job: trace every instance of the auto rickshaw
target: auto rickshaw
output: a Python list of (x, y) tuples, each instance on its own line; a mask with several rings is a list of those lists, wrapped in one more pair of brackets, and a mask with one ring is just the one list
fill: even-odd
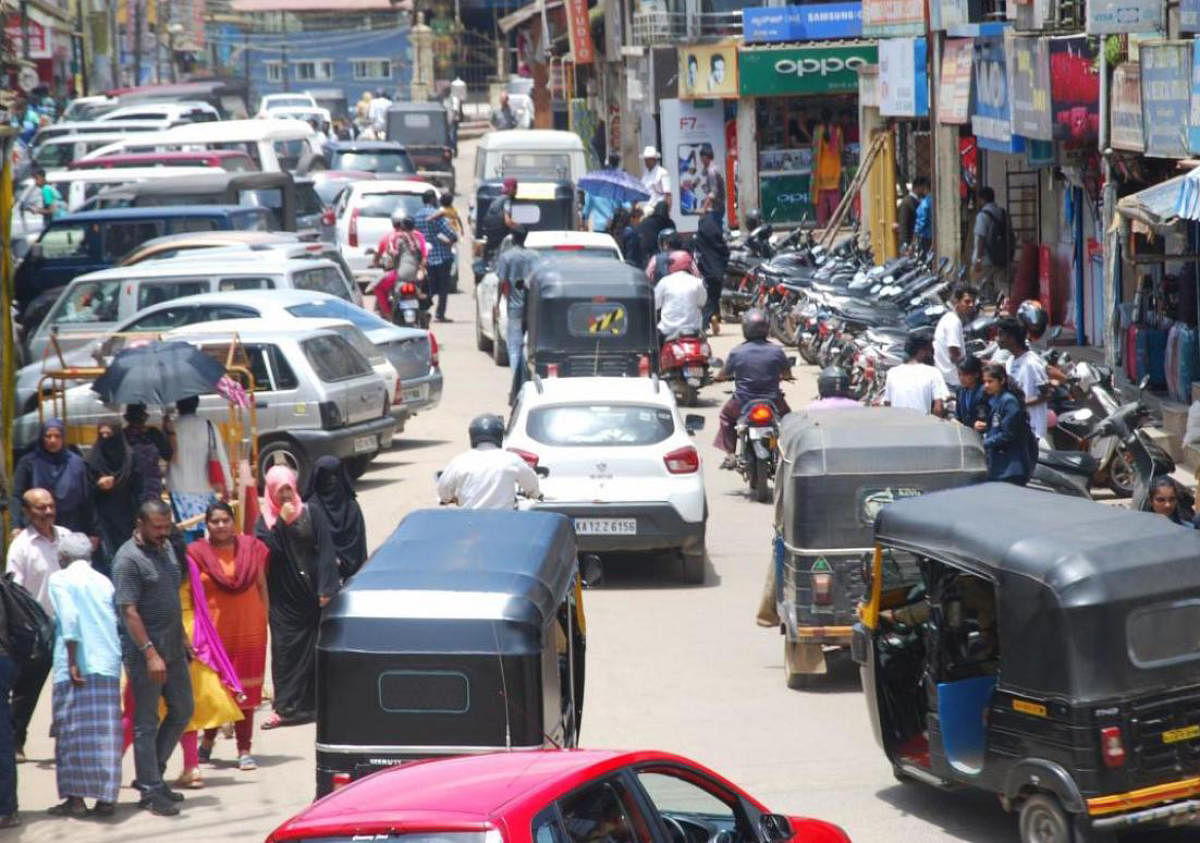
[(539, 262), (527, 284), (526, 315), (526, 358), (530, 376), (639, 376), (658, 370), (658, 349), (653, 290), (644, 273), (617, 261), (594, 258), (547, 258)]
[(395, 102), (387, 109), (386, 124), (386, 140), (401, 143), (416, 167), (419, 176), (454, 193), (456, 184), (456, 172), (454, 162), (454, 146), (451, 131), (450, 116), (441, 102)]
[(826, 652), (849, 644), (857, 606), (864, 594), (861, 573), (864, 554), (871, 553), (873, 523), (879, 510), (891, 502), (951, 487), (981, 482), (986, 478), (985, 454), (978, 435), (964, 426), (903, 408), (863, 408), (810, 413), (796, 412), (782, 418), (775, 496), (775, 601), (785, 639), (784, 654), (785, 673), (788, 687), (804, 688), (827, 671)]
[[(513, 221), (531, 231), (572, 231), (580, 229), (580, 201), (573, 183), (564, 179), (540, 179), (517, 180), (517, 190), (512, 203), (511, 214)], [(503, 179), (480, 181), (477, 189), (473, 222), (477, 239), (485, 240), (488, 232), (484, 230), (484, 222), (489, 206), (502, 195)]]
[(577, 744), (583, 699), (585, 627), (573, 529), (569, 518), (555, 513), (445, 509), (411, 512), (323, 612), (317, 648), (316, 780), (318, 797), (378, 769), (418, 758), (546, 747), (572, 747)]
[(883, 508), (876, 519), (874, 557), (864, 568), (868, 591), (854, 629), (853, 656), (859, 666), (874, 733), (898, 779), (950, 789), (969, 786), (996, 794), (1004, 808), (1017, 814), (1021, 843), (1112, 840), (1118, 830), (1136, 826), (1192, 822), (1200, 805), (1200, 534), (1163, 517), (996, 482), (899, 501)]

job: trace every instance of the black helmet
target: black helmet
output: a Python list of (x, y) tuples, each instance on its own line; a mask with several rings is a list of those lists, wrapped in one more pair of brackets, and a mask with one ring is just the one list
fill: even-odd
[(676, 235), (676, 230), (672, 228), (664, 228), (658, 233), (657, 240), (658, 249), (662, 250), (667, 249), (671, 239)]
[(470, 444), (472, 448), (478, 447), (481, 443), (489, 442), (498, 447), (502, 445), (504, 434), (504, 423), (498, 415), (489, 413), (477, 416), (470, 423), (468, 429)]
[(820, 372), (817, 385), (820, 398), (848, 397), (849, 377), (845, 370), (837, 366), (828, 366)]
[(757, 308), (753, 308), (746, 311), (742, 317), (742, 331), (746, 340), (761, 340), (767, 338), (769, 331), (768, 319), (764, 311)]
[(756, 209), (749, 209), (745, 215), (744, 220), (747, 231), (752, 231), (761, 226), (762, 222), (761, 213)]
[(1048, 315), (1039, 300), (1030, 299), (1022, 302), (1017, 309), (1016, 318), (1025, 325), (1028, 338), (1034, 340), (1039, 339), (1044, 333), (1048, 325)]

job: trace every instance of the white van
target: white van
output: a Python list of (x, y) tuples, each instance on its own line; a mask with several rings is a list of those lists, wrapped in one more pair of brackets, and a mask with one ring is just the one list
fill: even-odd
[(586, 158), (582, 140), (572, 132), (555, 130), (522, 130), (493, 131), (483, 136), (477, 147), (475, 173), (477, 182), (512, 177), (519, 179), (537, 178), (541, 180), (568, 180), (575, 184), (587, 172)]
[(156, 131), (146, 131), (126, 132), (109, 128), (101, 132), (91, 132), (56, 136), (47, 139), (32, 152), (32, 160), (36, 166), (48, 172), (58, 169), (65, 169), (74, 161), (88, 156), (98, 150), (133, 137), (149, 137), (161, 134)]
[(181, 125), (164, 131), (116, 139), (84, 156), (89, 160), (114, 154), (177, 150), (212, 149), (233, 149), (247, 152), (262, 172), (273, 172), (303, 170), (312, 159), (320, 155), (320, 147), (310, 126), (300, 121), (284, 119), (244, 119)]

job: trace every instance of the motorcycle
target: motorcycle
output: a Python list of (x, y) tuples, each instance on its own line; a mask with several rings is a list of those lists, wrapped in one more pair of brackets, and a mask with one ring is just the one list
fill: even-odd
[(661, 379), (670, 385), (678, 403), (684, 406), (695, 406), (700, 388), (712, 383), (712, 367), (721, 368), (722, 360), (711, 360), (711, 348), (702, 336), (695, 334), (683, 334), (666, 340), (661, 350), (659, 367)]
[(430, 316), (428, 307), (421, 309), (417, 284), (413, 282), (404, 282), (393, 286), (392, 291), (392, 318), (394, 323), (401, 326), (428, 329), (430, 324)]
[(770, 498), (770, 484), (774, 477), (777, 464), (779, 427), (779, 412), (774, 402), (766, 400), (756, 400), (747, 403), (743, 408), (735, 427), (737, 437), (736, 468), (749, 485), (752, 498), (757, 502), (767, 502)]

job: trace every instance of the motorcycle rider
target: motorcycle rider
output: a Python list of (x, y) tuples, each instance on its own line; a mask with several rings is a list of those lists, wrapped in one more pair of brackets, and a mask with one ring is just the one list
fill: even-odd
[(651, 283), (655, 284), (672, 271), (670, 267), (671, 260), (678, 254), (687, 254), (683, 249), (682, 238), (673, 228), (661, 230), (657, 237), (657, 253), (650, 258), (646, 266), (646, 274)]
[(681, 335), (700, 335), (702, 330), (702, 314), (706, 299), (705, 285), (693, 272), (692, 257), (685, 251), (672, 252), (668, 266), (669, 271), (656, 285), (654, 290), (655, 308), (660, 317), (657, 326), (659, 334), (660, 346), (668, 340)]
[(714, 378), (716, 382), (733, 380), (735, 384), (734, 394), (723, 406), (719, 415), (720, 426), (714, 444), (727, 454), (721, 465), (722, 470), (736, 468), (736, 442), (735, 427), (743, 404), (756, 400), (766, 400), (774, 403), (780, 416), (786, 415), (790, 410), (780, 388), (781, 380), (794, 380), (789, 361), (782, 348), (768, 341), (768, 318), (763, 310), (753, 307), (742, 316), (742, 329), (745, 341), (731, 350), (721, 370)]
[(442, 504), (456, 503), (461, 509), (514, 509), (516, 505), (516, 490), (531, 498), (539, 496), (539, 485), (537, 475), (529, 465), (515, 453), (503, 449), (504, 423), (498, 415), (488, 413), (477, 416), (469, 424), (468, 431), (471, 449), (455, 457), (440, 475), (437, 482), (438, 495)]
[(836, 366), (829, 366), (822, 370), (818, 377), (818, 387), (819, 399), (808, 404), (805, 408), (805, 412), (818, 412), (835, 409), (861, 408), (861, 404), (849, 397), (849, 376), (843, 368)]

